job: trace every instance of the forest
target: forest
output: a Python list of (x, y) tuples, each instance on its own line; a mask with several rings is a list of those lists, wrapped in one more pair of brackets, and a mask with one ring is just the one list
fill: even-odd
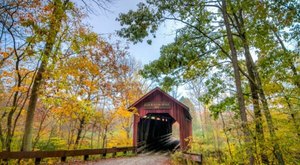
[[(115, 19), (121, 27), (115, 34), (120, 40), (113, 40), (95, 32), (86, 18), (100, 11), (108, 11), (114, 0), (0, 0), (0, 151), (46, 151), (105, 148), (124, 146), (132, 146), (132, 134), (133, 116), (138, 114), (128, 111), (128, 107), (152, 89), (158, 86), (189, 107), (193, 123), (193, 135), (190, 139), (189, 152), (202, 153), (205, 164), (300, 164), (300, 4), (298, 0), (172, 0), (149, 0), (138, 2), (135, 9), (119, 13)], [(145, 42), (151, 45), (164, 24), (169, 22), (180, 24), (175, 31), (174, 40), (161, 46), (159, 58), (144, 65), (129, 53), (130, 47), (127, 42), (134, 44)], [(183, 164), (180, 151), (170, 154), (171, 164)], [(180, 88), (185, 88), (187, 94), (183, 97)], [(50, 161), (46, 164), (56, 164)]]

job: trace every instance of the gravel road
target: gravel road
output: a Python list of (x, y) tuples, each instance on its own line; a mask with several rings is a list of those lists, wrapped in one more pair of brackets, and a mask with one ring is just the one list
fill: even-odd
[(139, 155), (134, 157), (116, 158), (112, 158), (108, 159), (100, 160), (96, 162), (89, 162), (83, 163), (81, 164), (92, 165), (171, 165), (170, 160), (168, 153), (148, 153), (144, 154), (139, 154)]

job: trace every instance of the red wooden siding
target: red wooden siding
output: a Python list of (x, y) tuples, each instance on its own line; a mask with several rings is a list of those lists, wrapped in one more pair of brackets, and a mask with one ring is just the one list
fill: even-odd
[[(129, 107), (134, 107), (138, 109), (138, 111), (139, 115), (135, 115), (134, 117), (133, 132), (133, 145), (137, 147), (138, 131), (138, 124), (140, 120), (143, 116), (145, 116), (150, 113), (167, 113), (178, 122), (180, 131), (180, 146), (182, 150), (183, 150), (187, 149), (188, 141), (184, 140), (192, 135), (192, 121), (191, 117), (189, 113), (188, 107), (178, 101), (169, 95), (158, 88), (155, 88), (131, 106)], [(170, 109), (145, 109), (143, 104), (149, 102), (169, 102), (170, 104)]]

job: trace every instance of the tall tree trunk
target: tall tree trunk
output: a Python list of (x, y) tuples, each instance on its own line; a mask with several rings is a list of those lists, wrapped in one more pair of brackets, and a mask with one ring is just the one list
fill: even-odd
[(18, 107), (18, 103), (19, 91), (19, 87), (21, 87), (22, 79), (22, 78), (19, 71), (20, 60), (20, 56), (18, 56), (17, 52), (15, 49), (16, 61), (16, 67), (17, 79), (17, 83), (15, 87), (17, 87), (17, 91), (14, 94), (13, 98), (12, 107), (9, 113), (8, 112), (7, 123), (7, 128), (6, 145), (6, 151), (11, 151), (11, 145), (13, 134), (12, 124), (13, 116)]
[(52, 14), (49, 25), (49, 32), (47, 35), (45, 47), (43, 52), (42, 53), (42, 61), (39, 68), (38, 69), (36, 76), (33, 81), (33, 85), (31, 89), (31, 95), (29, 100), (29, 104), (27, 110), (27, 114), (25, 123), (25, 127), (23, 140), (22, 149), (24, 151), (28, 151), (32, 150), (32, 143), (33, 123), (34, 115), (37, 102), (38, 98), (38, 93), (43, 80), (43, 75), (46, 69), (49, 59), (52, 55), (52, 51), (55, 43), (56, 37), (59, 31), (60, 31), (62, 19), (65, 13), (64, 14), (68, 1), (69, 0), (65, 0), (63, 4), (61, 0), (54, 0), (54, 8)]
[(1, 146), (1, 150), (0, 151), (4, 151), (3, 150), (5, 147), (5, 140), (3, 134), (1, 122), (1, 119), (0, 121), (0, 138)]
[(34, 81), (31, 91), (31, 94), (27, 111), (27, 115), (26, 117), (24, 134), (22, 147), (22, 151), (31, 151), (32, 149), (32, 139), (33, 125), (33, 121), (35, 110), (36, 105), (38, 97), (38, 91), (41, 85), (42, 78), (42, 74), (44, 73), (46, 66), (46, 62), (43, 60), (35, 78)]
[[(249, 68), (250, 69), (249, 76), (252, 80), (251, 81), (256, 94), (258, 91), (262, 105), (269, 130), (271, 139), (272, 139), (273, 147), (275, 156), (280, 164), (285, 164), (283, 158), (279, 145), (276, 141), (277, 141), (277, 139), (273, 122), (271, 114), (269, 110), (268, 103), (263, 90), (261, 80), (255, 64), (251, 55), (248, 42), (246, 36), (245, 30), (244, 29), (244, 25), (242, 13), (240, 13), (240, 22), (242, 35), (241, 36), (245, 53), (246, 62), (247, 68)], [(268, 160), (266, 156), (262, 154), (262, 160), (266, 163), (268, 163)], [(251, 75), (252, 76), (254, 77), (252, 79)], [(262, 137), (261, 140), (263, 140)]]
[[(248, 44), (245, 33), (243, 27), (244, 27), (242, 15), (240, 15), (240, 22), (236, 24), (240, 30), (241, 33), (242, 31), (241, 37), (244, 49), (244, 54), (246, 61), (246, 65), (248, 73), (248, 79), (250, 87), (252, 99), (254, 110), (256, 130), (256, 138), (258, 145), (259, 149), (258, 150), (258, 154), (260, 155), (262, 162), (267, 164), (269, 163), (267, 155), (262, 153), (265, 149), (264, 143), (265, 143), (264, 133), (262, 123), (262, 115), (261, 110), (259, 104), (259, 90), (257, 86), (256, 78), (257, 71), (256, 73), (254, 63), (253, 61)], [(242, 13), (241, 10), (240, 13)]]
[(246, 64), (250, 80), (249, 81), (252, 97), (254, 109), (255, 118), (256, 130), (256, 136), (259, 149), (258, 148), (258, 153), (260, 154), (262, 162), (266, 164), (270, 163), (266, 154), (263, 154), (263, 151), (266, 149), (264, 144), (265, 142), (264, 133), (262, 123), (262, 115), (261, 110), (259, 106), (259, 93), (258, 95), (259, 90), (257, 87), (255, 72), (255, 69), (253, 65), (254, 63), (252, 57), (250, 53), (249, 46), (248, 46), (245, 34), (243, 34), (241, 38), (242, 38), (243, 42), (243, 45), (245, 53), (244, 53), (246, 61)]
[[(257, 84), (256, 84), (258, 88), (259, 92), (260, 99), (262, 103), (262, 105), (267, 123), (268, 128), (269, 130), (270, 136), (272, 140), (274, 152), (275, 156), (279, 163), (280, 164), (285, 164), (282, 154), (280, 150), (279, 144), (277, 142), (277, 137), (275, 131), (274, 125), (272, 120), (272, 116), (269, 109), (267, 100), (264, 93), (259, 75), (255, 68), (255, 65), (251, 56), (250, 54), (250, 60), (252, 61), (253, 69), (254, 67), (255, 76), (255, 80), (257, 80)], [(265, 160), (265, 161), (269, 162), (266, 160)]]
[(78, 130), (75, 142), (74, 147), (74, 149), (76, 149), (78, 145), (81, 138), (81, 136), (85, 123), (85, 117), (81, 118), (83, 119), (80, 119), (79, 127)]
[(102, 148), (105, 148), (106, 144), (107, 133), (108, 127), (109, 126), (105, 126), (104, 133), (103, 131), (103, 136), (102, 141), (103, 139), (102, 144)]
[(250, 51), (246, 37), (244, 26), (244, 22), (243, 18), (242, 9), (238, 9), (238, 14), (234, 12), (233, 13), (234, 19), (235, 17), (235, 22), (232, 21), (233, 25), (235, 23), (241, 38), (244, 49), (244, 54), (246, 61), (246, 66), (248, 74), (248, 80), (251, 92), (252, 102), (254, 111), (255, 119), (256, 141), (258, 144), (258, 154), (260, 155), (261, 159), (264, 163), (268, 164), (268, 159), (267, 155), (266, 155), (261, 152), (265, 150), (264, 142), (265, 143), (264, 133), (263, 129), (262, 120), (262, 116), (261, 109), (259, 103), (259, 90), (257, 87), (257, 85), (255, 73), (254, 63), (251, 56)]
[(82, 143), (85, 137), (86, 137), (86, 133), (89, 131), (83, 128), (84, 133), (83, 134), (83, 135), (80, 139), (79, 143), (79, 147), (77, 148), (81, 148)]
[[(15, 118), (14, 121), (12, 129), (12, 136), (13, 138), (16, 129), (18, 120), (20, 117), (24, 107), (25, 107), (25, 103), (26, 104), (29, 97), (29, 93), (30, 91), (28, 90), (26, 93), (26, 95), (24, 99), (23, 98), (23, 102), (21, 106), (20, 108), (19, 106), (19, 110), (18, 113), (17, 113)], [(33, 83), (32, 79), (30, 84), (29, 86), (29, 90), (30, 89)], [(20, 145), (21, 146), (22, 144), (22, 140)]]
[[(235, 81), (237, 93), (237, 98), (239, 106), (240, 115), (242, 123), (242, 127), (245, 139), (245, 141), (247, 144), (251, 143), (250, 131), (247, 125), (247, 120), (245, 104), (244, 98), (242, 90), (241, 79), (239, 71), (238, 61), (236, 48), (235, 47), (233, 37), (230, 26), (229, 19), (227, 13), (227, 9), (226, 0), (222, 0), (222, 10), (225, 27), (226, 27), (227, 37), (229, 44), (231, 52), (232, 60), (231, 58), (234, 72)], [(250, 164), (254, 164), (254, 158), (252, 149), (250, 147), (247, 149), (247, 153), (249, 156), (249, 162)]]
[(272, 143), (273, 143), (273, 146), (274, 154), (280, 165), (284, 165), (285, 164), (282, 153), (281, 152), (280, 147), (277, 141), (277, 137), (275, 132), (275, 128), (273, 123), (271, 114), (269, 109), (267, 100), (265, 96), (264, 92), (262, 88), (260, 77), (257, 77), (258, 79), (259, 94), (261, 98), (261, 100), (263, 107), (264, 112), (267, 123), (267, 124), (269, 131)]
[(13, 136), (13, 134), (14, 134), (12, 130), (13, 130), (12, 123), (13, 116), (15, 112), (17, 109), (17, 101), (16, 101), (18, 94), (18, 92), (16, 92), (14, 98), (13, 104), (14, 104), (8, 115), (7, 122), (7, 129), (6, 144), (6, 151), (9, 151), (10, 153), (11, 149), (11, 144)]

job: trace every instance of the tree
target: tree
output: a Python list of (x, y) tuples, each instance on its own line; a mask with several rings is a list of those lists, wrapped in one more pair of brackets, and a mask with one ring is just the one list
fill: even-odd
[[(268, 2), (236, 1), (238, 2), (218, 1), (159, 1), (153, 0), (146, 3), (139, 3), (137, 11), (130, 11), (125, 14), (120, 14), (118, 19), (123, 27), (119, 32), (119, 35), (135, 43), (140, 41), (151, 33), (155, 36), (155, 31), (162, 22), (170, 20), (177, 21), (186, 26), (177, 30), (175, 42), (162, 47), (160, 58), (145, 66), (141, 73), (145, 77), (160, 81), (162, 86), (170, 86), (186, 82), (194, 79), (200, 76), (206, 76), (210, 74), (217, 75), (217, 73), (233, 76), (235, 82), (237, 101), (240, 112), (239, 112), (247, 142), (251, 142), (250, 131), (246, 115), (245, 98), (245, 90), (249, 86), (251, 91), (252, 103), (254, 110), (256, 126), (256, 133), (258, 145), (258, 153), (262, 155), (256, 162), (268, 162), (268, 158), (259, 151), (265, 150), (260, 105), (261, 103), (273, 143), (274, 154), (280, 164), (284, 164), (280, 148), (276, 141), (276, 136), (271, 114), (265, 92), (262, 85), (261, 78), (250, 51), (251, 47), (256, 48), (263, 52), (267, 49), (260, 42), (259, 37), (268, 39), (269, 33), (262, 33), (254, 29), (261, 26), (271, 30), (270, 26), (264, 26), (264, 22), (262, 18), (269, 18), (268, 11), (272, 12), (276, 8), (285, 7), (285, 3)], [(295, 1), (287, 4), (293, 9), (291, 14), (287, 14), (291, 20), (297, 19), (295, 6), (299, 5)], [(229, 92), (227, 88), (220, 88), (220, 92), (226, 90)], [(250, 156), (250, 163), (254, 163), (253, 157)], [(239, 55), (243, 55), (245, 60), (242, 58), (238, 59)], [(232, 66), (227, 65), (228, 61), (232, 62)], [(221, 79), (213, 78), (217, 83)], [(257, 14), (253, 14), (254, 9), (258, 11)], [(248, 83), (244, 82), (244, 78), (248, 79)], [(249, 150), (247, 155), (251, 155)], [(233, 75), (229, 72), (233, 71)]]
[[(59, 58), (59, 55), (62, 54), (61, 49), (62, 43), (64, 38), (68, 32), (69, 28), (69, 23), (76, 25), (79, 20), (80, 23), (81, 14), (74, 4), (68, 0), (54, 0), (47, 3), (39, 2), (42, 6), (42, 11), (45, 10), (45, 14), (37, 17), (38, 18), (43, 17), (40, 21), (45, 23), (44, 26), (39, 27), (35, 20), (30, 20), (24, 23), (33, 29), (34, 33), (41, 33), (40, 40), (36, 43), (44, 43), (44, 47), (41, 52), (40, 56), (41, 62), (38, 67), (36, 75), (34, 78), (32, 87), (30, 93), (30, 97), (28, 105), (24, 136), (23, 141), (23, 145), (22, 150), (27, 151), (31, 149), (32, 133), (32, 127), (35, 109), (38, 100), (39, 90), (44, 80), (44, 73), (50, 68), (51, 64), (55, 64)], [(101, 1), (95, 1), (98, 5), (102, 5)]]
[(33, 8), (33, 2), (26, 2), (6, 1), (2, 3), (0, 8), (1, 12), (1, 18), (0, 22), (2, 31), (1, 32), (0, 41), (4, 43), (0, 49), (1, 59), (0, 66), (2, 74), (1, 75), (1, 79), (4, 80), (3, 84), (7, 93), (3, 92), (9, 99), (3, 100), (6, 101), (6, 105), (1, 107), (5, 111), (2, 115), (0, 120), (3, 121), (7, 117), (6, 123), (3, 129), (2, 124), (0, 128), (2, 147), (11, 152), (11, 145), (16, 128), (17, 122), (26, 103), (29, 96), (29, 89), (31, 86), (31, 78), (34, 73), (34, 69), (28, 68), (27, 66), (32, 58), (33, 53), (31, 49), (32, 43), (29, 39), (28, 42), (23, 40), (27, 34), (26, 29), (23, 25), (23, 19), (31, 19), (31, 13), (26, 14), (27, 11)]
[(45, 42), (44, 48), (41, 52), (41, 62), (39, 66), (35, 77), (34, 78), (32, 87), (30, 93), (30, 97), (28, 105), (27, 112), (25, 127), (23, 142), (22, 151), (28, 151), (32, 149), (32, 131), (33, 127), (32, 127), (35, 110), (38, 98), (38, 93), (41, 85), (43, 81), (43, 75), (51, 60), (55, 60), (55, 58), (57, 50), (54, 50), (60, 47), (60, 41), (56, 40), (59, 38), (59, 34), (62, 30), (63, 21), (67, 21), (65, 19), (68, 10), (72, 10), (72, 4), (68, 0), (64, 1), (56, 0), (45, 5), (45, 8), (50, 11), (48, 14), (49, 21), (47, 27), (36, 27), (36, 24), (32, 21), (33, 22), (28, 22), (29, 26), (32, 26), (33, 30), (40, 31), (44, 31), (45, 38), (44, 42)]
[[(230, 26), (229, 18), (228, 17), (226, 0), (222, 0), (222, 10), (224, 22), (226, 28), (227, 36), (231, 52), (233, 69), (234, 69), (235, 81), (237, 93), (238, 100), (240, 113), (241, 117), (243, 130), (245, 137), (245, 141), (249, 143), (251, 139), (250, 138), (250, 133), (249, 129), (246, 124), (247, 124), (246, 110), (244, 98), (242, 90), (241, 81), (239, 70), (238, 62), (237, 53), (232, 33)], [(247, 151), (250, 156), (250, 161), (249, 159), (250, 164), (254, 164), (254, 158), (251, 152), (254, 152), (250, 150)], [(252, 96), (255, 100), (257, 96), (256, 95), (252, 95)], [(255, 103), (254, 106), (256, 106)]]
[[(121, 36), (125, 37), (134, 42), (141, 41), (141, 39), (148, 35), (148, 28), (151, 33), (154, 33), (159, 23), (166, 20), (172, 20), (179, 21), (187, 26), (179, 31), (181, 34), (174, 43), (162, 48), (160, 59), (153, 62), (149, 65), (146, 65), (142, 74), (146, 77), (152, 77), (157, 79), (160, 75), (164, 75), (168, 74), (175, 75), (174, 77), (165, 76), (163, 79), (164, 84), (169, 86), (192, 78), (201, 74), (205, 74), (206, 69), (219, 65), (217, 64), (224, 58), (224, 55), (232, 61), (237, 92), (237, 96), (244, 133), (246, 138), (246, 142), (250, 142), (250, 134), (246, 124), (247, 122), (244, 99), (242, 90), (241, 81), (236, 51), (234, 46), (230, 28), (226, 28), (231, 52), (230, 56), (218, 41), (223, 41), (222, 33), (218, 36), (216, 36), (213, 29), (220, 30), (217, 25), (212, 24), (212, 20), (217, 20), (217, 17), (212, 16), (207, 7), (214, 6), (221, 8), (218, 4), (214, 4), (214, 2), (196, 1), (187, 2), (183, 1), (149, 1), (147, 6), (142, 3), (138, 4), (139, 8), (136, 12), (131, 11), (126, 14), (122, 14), (118, 17), (122, 25), (129, 25), (129, 22), (135, 22), (128, 27), (120, 30), (119, 33)], [(193, 72), (194, 68), (201, 69), (198, 67), (202, 67), (200, 73)], [(218, 57), (222, 59), (218, 61), (212, 58)], [(224, 20), (228, 14), (223, 13)], [(253, 162), (253, 158), (250, 158), (250, 162)]]
[(113, 105), (116, 105), (117, 110), (117, 127), (120, 127), (121, 133), (120, 131), (121, 136), (123, 131), (125, 135), (125, 136), (122, 137), (123, 141), (129, 145), (131, 144), (131, 134), (133, 123), (133, 115), (132, 113), (128, 111), (128, 107), (132, 104), (137, 100), (142, 97), (145, 92), (142, 88), (143, 88), (143, 81), (138, 72), (140, 70), (141, 66), (134, 58), (128, 58), (121, 62), (126, 66), (127, 66), (127, 70), (123, 70), (125, 71), (120, 74), (118, 82), (119, 82), (119, 84), (118, 89), (119, 87), (120, 96)]

